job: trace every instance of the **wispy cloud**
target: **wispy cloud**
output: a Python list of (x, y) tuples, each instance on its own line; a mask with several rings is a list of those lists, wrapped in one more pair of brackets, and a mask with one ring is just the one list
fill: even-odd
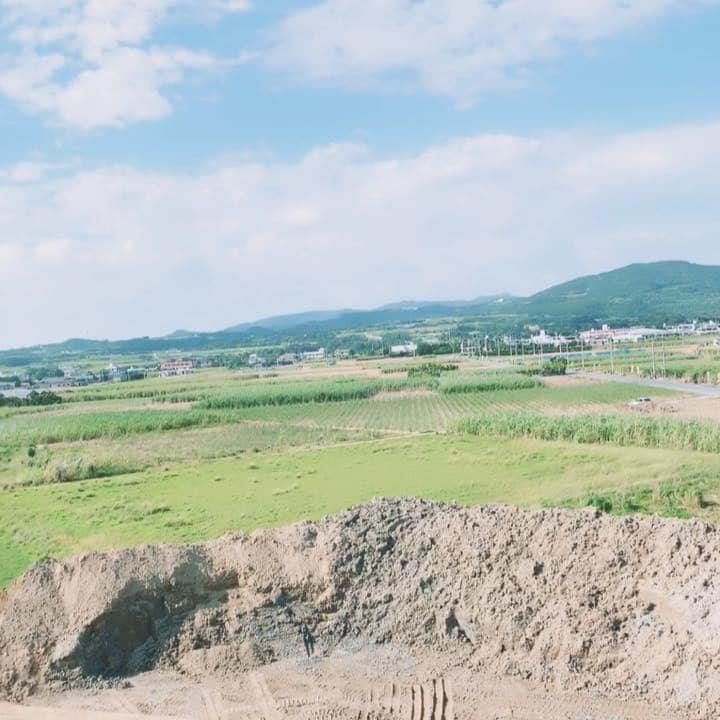
[(0, 337), (5, 345), (80, 334), (96, 336), (141, 334), (171, 330), (177, 325), (208, 329), (275, 312), (314, 307), (368, 305), (405, 297), (465, 297), (501, 291), (527, 292), (584, 271), (597, 271), (632, 261), (675, 257), (720, 263), (718, 207), (720, 180), (720, 122), (609, 135), (549, 134), (480, 134), (430, 146), (415, 154), (377, 157), (369, 149), (351, 143), (317, 147), (296, 162), (246, 159), (221, 163), (194, 174), (157, 173), (124, 166), (44, 172), (42, 168), (0, 168), (0, 224), (6, 228), (0, 248), (0, 302), (23, 308), (23, 313), (0, 313)]
[(313, 82), (352, 87), (376, 86), (397, 89), (416, 89), (449, 97), (460, 104), (470, 103), (483, 92), (523, 83), (538, 63), (558, 56), (570, 47), (608, 37), (659, 17), (666, 13), (712, 3), (717, 0), (511, 0), (325, 0), (299, 10), (287, 17), (274, 33), (266, 61), (270, 67)]
[(0, 26), (14, 52), (0, 58), (0, 92), (30, 111), (44, 113), (56, 121), (86, 130), (102, 126), (118, 126), (133, 122), (157, 119), (171, 113), (172, 107), (165, 93), (167, 87), (181, 82), (188, 72), (212, 69), (227, 64), (209, 53), (153, 44), (153, 37), (159, 26), (183, 14), (208, 19), (250, 9), (248, 0), (58, 0), (0, 0)]

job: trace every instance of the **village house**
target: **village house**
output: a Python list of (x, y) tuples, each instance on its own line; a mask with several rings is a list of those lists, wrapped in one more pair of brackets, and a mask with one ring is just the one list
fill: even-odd
[(186, 375), (194, 372), (195, 366), (193, 360), (177, 359), (164, 361), (160, 367), (160, 376), (165, 377)]
[(549, 335), (543, 328), (538, 334), (531, 336), (530, 341), (533, 345), (544, 347), (549, 346), (559, 348), (563, 345), (567, 345), (569, 341), (566, 337), (559, 335)]
[(417, 351), (417, 345), (412, 342), (404, 344), (394, 345), (390, 347), (390, 354), (398, 356), (407, 355), (415, 355)]
[(593, 329), (586, 331), (580, 332), (580, 338), (583, 343), (589, 345), (603, 345), (611, 343), (632, 342), (636, 343), (648, 337), (652, 337), (664, 334), (664, 332), (656, 328), (640, 327), (617, 328), (613, 329), (606, 324), (599, 329)]
[(299, 356), (295, 353), (287, 353), (280, 355), (277, 359), (277, 365), (289, 365), (297, 363), (299, 360)]
[(302, 352), (302, 357), (303, 361), (311, 362), (314, 361), (321, 361), (325, 359), (326, 353), (325, 348), (320, 348), (320, 349), (313, 351)]

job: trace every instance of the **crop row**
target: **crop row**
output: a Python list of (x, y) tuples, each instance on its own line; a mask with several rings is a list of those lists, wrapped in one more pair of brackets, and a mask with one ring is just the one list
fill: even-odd
[(443, 376), (440, 382), (439, 389), (445, 393), (456, 393), (489, 392), (501, 390), (520, 390), (543, 387), (543, 382), (537, 378), (519, 374), (471, 373), (462, 373)]
[(398, 378), (351, 379), (294, 383), (271, 383), (247, 385), (234, 391), (212, 395), (199, 403), (199, 407), (210, 409), (245, 408), (261, 406), (290, 405), (363, 400), (384, 393), (418, 390), (438, 390), (443, 393), (478, 393), (502, 390), (517, 390), (543, 387), (540, 380), (516, 374), (487, 374), (477, 373), (470, 375), (447, 374), (439, 378), (427, 375)]
[(522, 390), (504, 390), (473, 393), (410, 393), (344, 403), (336, 403), (278, 406), (264, 406), (239, 410), (239, 418), (291, 423), (307, 423), (319, 426), (348, 427), (403, 431), (441, 431), (452, 427), (459, 418), (474, 416), (481, 413), (504, 412), (523, 412), (529, 409), (538, 412), (549, 411), (554, 408), (601, 408), (632, 399), (642, 392), (644, 388), (628, 384), (612, 383), (602, 384), (598, 383), (557, 388), (533, 388)]
[(211, 409), (243, 408), (270, 405), (287, 405), (349, 401), (368, 398), (383, 392), (388, 392), (435, 387), (436, 383), (433, 378), (421, 378), (413, 379), (405, 378), (379, 379), (352, 379), (295, 383), (269, 383), (244, 387), (231, 393), (218, 394), (207, 398), (200, 403), (200, 407)]
[(700, 421), (686, 421), (675, 418), (614, 414), (610, 415), (593, 414), (556, 417), (529, 412), (511, 413), (489, 413), (461, 421), (456, 425), (459, 431), (468, 434), (508, 438), (527, 437), (544, 440), (575, 442), (585, 444), (611, 444), (643, 447), (693, 450), (716, 453), (720, 451), (720, 424)]
[[(644, 389), (628, 384), (599, 383), (558, 388), (535, 387), (526, 389), (457, 393), (423, 392), (422, 387), (416, 392), (397, 392), (337, 402), (298, 402), (291, 404), (260, 404), (235, 406), (231, 403), (218, 407), (146, 408), (120, 411), (100, 410), (59, 414), (42, 413), (18, 415), (0, 419), (0, 437), (3, 445), (12, 446), (122, 437), (127, 435), (229, 424), (249, 420), (312, 425), (318, 427), (341, 427), (376, 430), (417, 431), (445, 430), (460, 418), (501, 411), (521, 413), (528, 409), (539, 412), (556, 407), (600, 407), (632, 399)], [(348, 387), (358, 389), (353, 382)]]

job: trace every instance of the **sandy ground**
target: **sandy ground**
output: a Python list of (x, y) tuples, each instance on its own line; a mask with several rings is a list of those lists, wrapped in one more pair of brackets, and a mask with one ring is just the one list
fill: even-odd
[(464, 720), (709, 720), (720, 715), (720, 533), (708, 524), (648, 517), (615, 518), (592, 511), (527, 511), (501, 506), (468, 508), (409, 499), (374, 501), (326, 519), (193, 545), (160, 545), (81, 555), (64, 562), (48, 561), (31, 569), (0, 598), (0, 698), (22, 704), (0, 706), (1, 720), (83, 720), (109, 713), (132, 720), (139, 716), (184, 718), (188, 720)]
[(669, 415), (685, 419), (720, 421), (720, 398), (700, 397), (688, 397), (684, 398), (656, 400), (650, 407), (641, 410), (654, 415)]
[(549, 692), (533, 683), (517, 679), (491, 678), (458, 665), (463, 658), (446, 654), (416, 654), (387, 647), (361, 650), (328, 659), (319, 658), (282, 661), (232, 679), (209, 679), (199, 684), (173, 672), (150, 672), (131, 678), (120, 687), (40, 695), (25, 706), (0, 705), (0, 717), (6, 720), (127, 720), (170, 718), (174, 720), (358, 720), (389, 720), (394, 717), (413, 720), (673, 720), (680, 717), (659, 704), (624, 702), (603, 699), (588, 693)]
[(584, 386), (598, 382), (598, 381), (578, 376), (570, 375), (562, 375), (560, 376), (547, 376), (542, 378), (542, 383), (548, 387), (570, 387), (580, 385), (584, 385)]

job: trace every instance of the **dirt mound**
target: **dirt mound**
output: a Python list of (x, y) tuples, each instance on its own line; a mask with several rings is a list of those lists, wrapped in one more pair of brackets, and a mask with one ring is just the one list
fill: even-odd
[(587, 691), (612, 698), (660, 703), (703, 718), (720, 709), (720, 536), (706, 524), (639, 517), (619, 519), (590, 512), (526, 511), (500, 506), (465, 508), (413, 500), (375, 501), (322, 521), (186, 546), (147, 546), (117, 552), (85, 554), (65, 562), (47, 562), (28, 571), (0, 602), (0, 697), (20, 699), (49, 686), (76, 686), (108, 682), (154, 668), (175, 669), (192, 677), (232, 674), (303, 654), (329, 656), (369, 647), (400, 647), (451, 655), (466, 669), (534, 682), (557, 692)]

